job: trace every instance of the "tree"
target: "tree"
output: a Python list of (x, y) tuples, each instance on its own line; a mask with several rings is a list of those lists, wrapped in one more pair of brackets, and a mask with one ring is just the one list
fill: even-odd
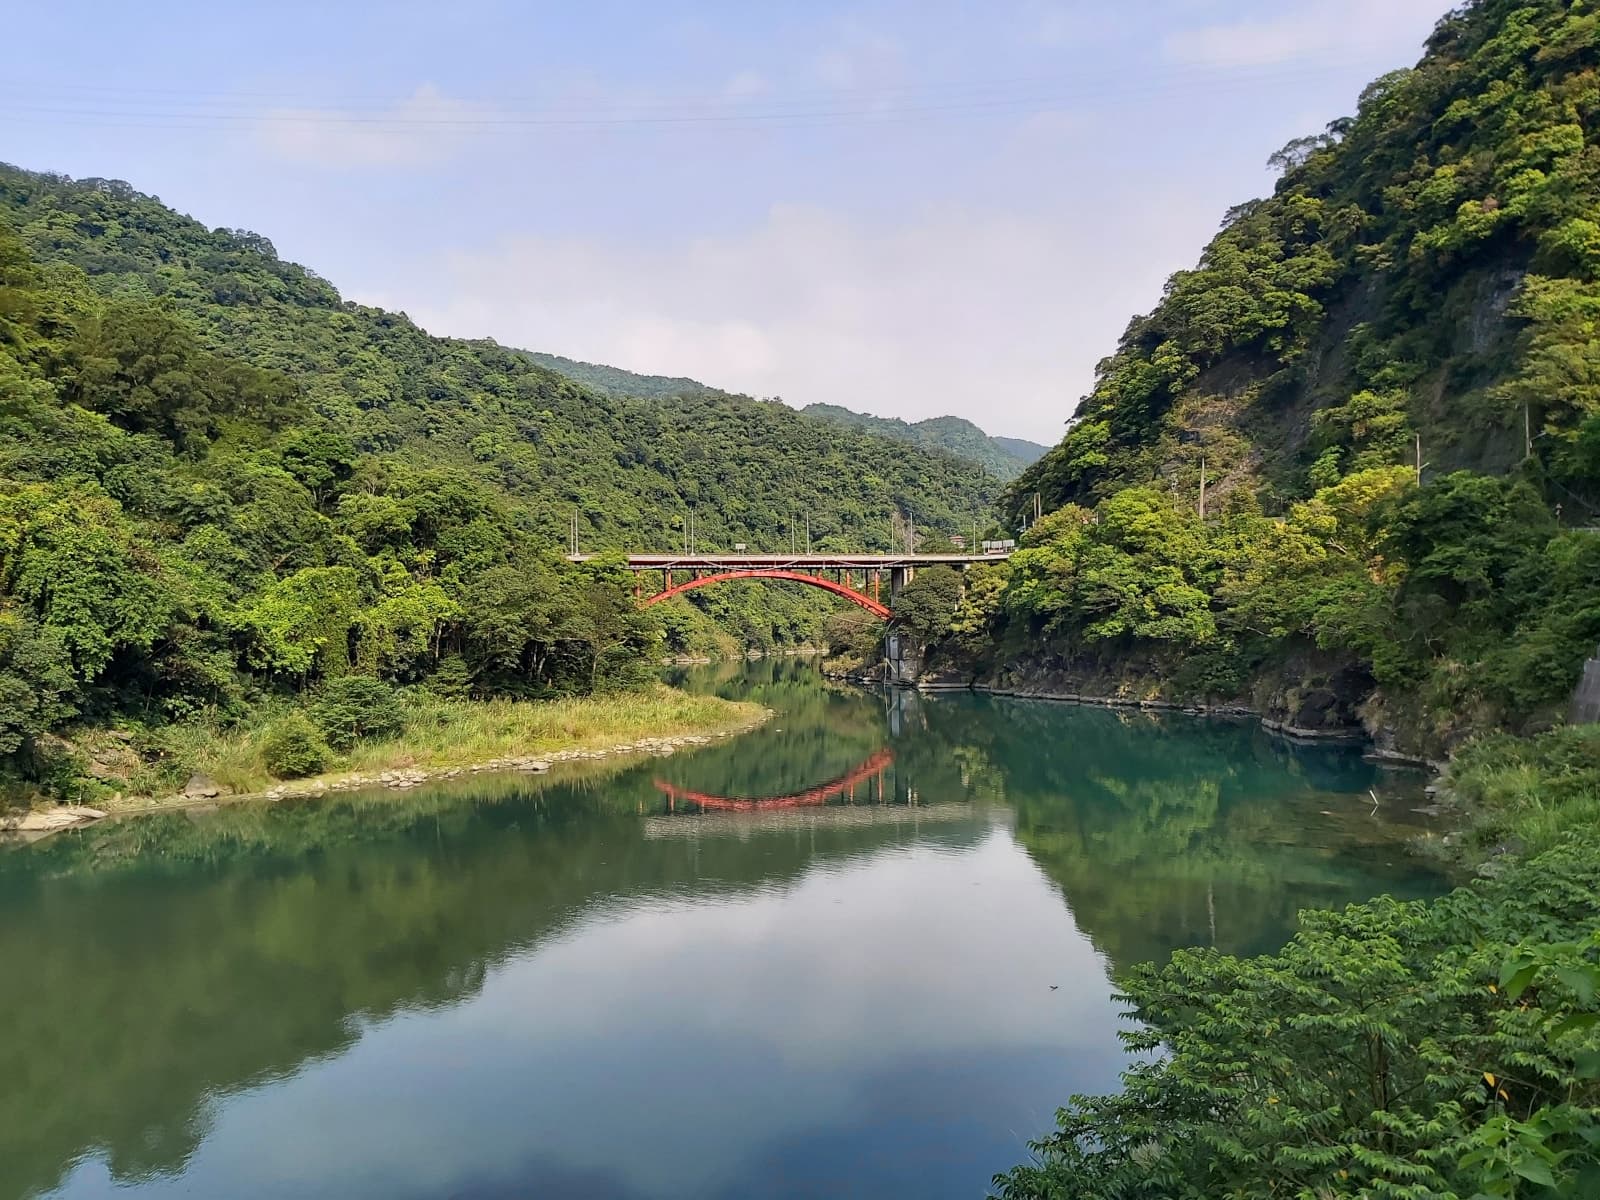
[(948, 632), (962, 597), (963, 587), (960, 572), (950, 566), (937, 565), (919, 570), (913, 579), (903, 587), (892, 605), (895, 627), (907, 630), (922, 643), (934, 641)]

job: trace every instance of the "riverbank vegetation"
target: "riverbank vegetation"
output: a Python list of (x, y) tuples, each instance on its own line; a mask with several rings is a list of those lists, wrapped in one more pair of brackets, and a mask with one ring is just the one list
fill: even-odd
[[(1029, 531), (1004, 590), (977, 602), (984, 629), (974, 648), (949, 638), (948, 658), (999, 671), (1014, 663), (1091, 678), (1120, 669), (1175, 698), (1248, 698), (1252, 688), (1331, 691), (1338, 722), (1387, 727), (1406, 750), (1438, 757), (1474, 729), (1537, 729), (1557, 716), (1600, 630), (1600, 342), (1595, 335), (1600, 303), (1600, 77), (1594, 14), (1562, 0), (1474, 0), (1443, 19), (1416, 68), (1391, 72), (1364, 89), (1355, 113), (1273, 156), (1281, 175), (1273, 195), (1232, 209), (1195, 269), (1174, 274), (1156, 310), (1133, 321), (1059, 445), (1015, 482), (1002, 500), (1015, 525), (1031, 523), (1037, 503), (1047, 515)], [(1295, 724), (1294, 698), (1276, 716)]]
[(1136, 968), (1122, 975), (1121, 988), (1140, 1027), (1124, 1039), (1138, 1056), (1116, 1096), (1074, 1097), (1060, 1115), (1058, 1132), (1035, 1145), (1036, 1160), (994, 1181), (1002, 1200), (1108, 1200), (1302, 1196), (1328, 1200), (1594, 1196), (1600, 1187), (1599, 939), (1592, 900), (1600, 886), (1600, 841), (1588, 830), (1502, 874), (1432, 903), (1402, 903), (1386, 897), (1339, 912), (1303, 913), (1300, 931), (1281, 953), (1242, 960), (1208, 950), (1178, 951), (1167, 966)]
[[(1308, 912), (1285, 950), (1247, 959), (1199, 949), (1121, 974), (1137, 1055), (1117, 1096), (1074, 1096), (1031, 1162), (995, 1180), (1000, 1197), (1100, 1199), (1589, 1197), (1600, 1193), (1600, 954), (1593, 897), (1600, 892), (1600, 735), (1559, 726), (1567, 697), (1600, 637), (1600, 361), (1600, 143), (1600, 28), (1588, 6), (1557, 0), (1471, 0), (1441, 20), (1417, 68), (1389, 73), (1364, 90), (1355, 116), (1283, 148), (1274, 195), (1233, 208), (1196, 269), (1174, 275), (1157, 310), (1133, 322), (1062, 443), (1018, 480), (1005, 501), (1016, 519), (1044, 508), (998, 585), (945, 608), (942, 647), (993, 667), (1029, 654), (1086, 676), (1117, 663), (1173, 696), (1249, 696), (1314, 683), (1339, 721), (1383, 730), (1409, 750), (1455, 756), (1444, 783), (1461, 828), (1454, 853), (1488, 877), (1431, 904), (1378, 900), (1338, 912)], [(982, 635), (964, 646), (958, 626), (976, 614)]]
[(197, 774), (225, 793), (260, 793), (282, 780), (374, 774), (391, 770), (439, 771), (522, 757), (605, 750), (651, 738), (716, 734), (746, 727), (761, 719), (761, 707), (654, 685), (623, 693), (533, 701), (507, 699), (467, 700), (415, 688), (384, 696), (377, 681), (347, 677), (342, 684), (360, 684), (365, 696), (350, 694), (358, 689), (333, 686), (308, 707), (282, 702), (264, 704), (225, 729), (194, 722), (164, 724), (150, 729), (101, 731), (81, 738), (78, 748), (98, 767), (98, 788), (75, 796), (115, 810), (145, 807), (180, 791)]

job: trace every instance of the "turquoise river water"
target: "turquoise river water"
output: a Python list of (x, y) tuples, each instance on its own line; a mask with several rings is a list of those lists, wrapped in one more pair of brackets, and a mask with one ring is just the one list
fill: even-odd
[(1424, 825), (1419, 777), (1376, 769), (1351, 751), (1292, 747), (1246, 725), (963, 695), (876, 694), (829, 683), (802, 660), (685, 670), (679, 682), (769, 704), (778, 717), (751, 735), (665, 758), (604, 762), (545, 777), (473, 777), (419, 790), (156, 816), (95, 827), (0, 855), (0, 1197), (256, 1198), (660, 1200), (765, 1197), (982, 1198), (993, 1173), (1019, 1161), (1070, 1093), (1114, 1088), (1122, 1058), (1112, 972), (1193, 944), (1246, 953), (1277, 948), (1300, 908), (1443, 887), (1403, 846)]

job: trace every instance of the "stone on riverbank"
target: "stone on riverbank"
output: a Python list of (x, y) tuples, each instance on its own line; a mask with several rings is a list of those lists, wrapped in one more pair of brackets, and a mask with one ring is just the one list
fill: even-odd
[(26, 833), (36, 833), (49, 832), (91, 823), (106, 818), (107, 812), (83, 806), (59, 806), (55, 808), (25, 812), (15, 816), (0, 816), (0, 831)]

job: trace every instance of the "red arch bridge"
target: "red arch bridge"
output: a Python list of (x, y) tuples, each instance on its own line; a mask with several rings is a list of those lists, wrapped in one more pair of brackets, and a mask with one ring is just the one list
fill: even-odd
[(718, 796), (682, 788), (663, 779), (656, 779), (653, 785), (668, 798), (668, 812), (676, 812), (679, 803), (690, 803), (705, 811), (751, 812), (824, 805), (830, 800), (841, 798), (855, 802), (858, 787), (863, 787), (868, 798), (882, 804), (884, 797), (883, 773), (894, 761), (894, 752), (888, 747), (879, 750), (846, 774), (834, 780), (803, 791), (763, 798)]
[[(962, 569), (972, 564), (1005, 560), (1009, 551), (990, 553), (851, 555), (829, 554), (764, 555), (760, 554), (636, 554), (628, 556), (627, 567), (641, 577), (637, 592), (646, 607), (699, 588), (738, 578), (797, 582), (837, 594), (882, 619), (890, 617), (890, 604), (920, 566), (949, 565)], [(643, 578), (656, 572), (661, 574), (661, 590), (645, 595)], [(573, 561), (587, 561), (591, 555), (576, 554), (569, 556)]]

